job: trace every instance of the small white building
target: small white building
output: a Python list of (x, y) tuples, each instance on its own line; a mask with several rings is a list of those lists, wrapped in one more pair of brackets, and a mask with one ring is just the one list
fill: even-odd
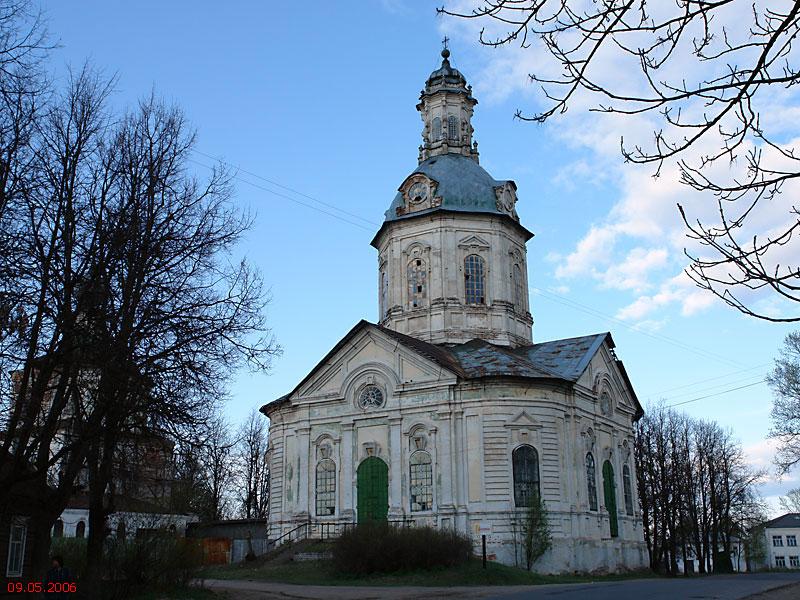
[(764, 524), (764, 530), (766, 545), (766, 567), (776, 569), (800, 569), (800, 547), (797, 542), (800, 538), (800, 513), (788, 513)]
[[(198, 522), (199, 518), (195, 515), (164, 512), (164, 509), (146, 502), (132, 499), (121, 499), (119, 510), (109, 515), (106, 521), (107, 533), (119, 539), (132, 539), (157, 531), (170, 531), (181, 537), (185, 535), (189, 523)], [(83, 538), (89, 535), (89, 508), (85, 497), (80, 496), (72, 499), (52, 528), (51, 538), (67, 537)]]
[(471, 120), (476, 101), (463, 75), (451, 66), (445, 49), (441, 66), (428, 77), (418, 105), (424, 124), (418, 166), (401, 184), (371, 245), (378, 251), (379, 324), (360, 321), (289, 394), (263, 405), (262, 412), (270, 418), (269, 456), (271, 479), (269, 538), (274, 539), (307, 522), (330, 529), (370, 519), (454, 528), (472, 536), (477, 546), (485, 532), (490, 558), (515, 564), (515, 519), (538, 494), (546, 501), (554, 546), (535, 566), (542, 572), (614, 571), (646, 567), (647, 557), (637, 496), (633, 425), (643, 412), (609, 332), (533, 344), (526, 243), (534, 235), (521, 224), (516, 210), (517, 188), (513, 181), (496, 180), (480, 166)]

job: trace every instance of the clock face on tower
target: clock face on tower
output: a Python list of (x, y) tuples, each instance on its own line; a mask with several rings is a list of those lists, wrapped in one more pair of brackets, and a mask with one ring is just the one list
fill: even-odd
[(417, 182), (412, 185), (408, 190), (408, 200), (413, 204), (418, 204), (428, 199), (428, 185), (422, 182)]
[(426, 210), (441, 205), (441, 198), (436, 196), (438, 182), (421, 173), (412, 173), (403, 183), (398, 189), (402, 198), (402, 205), (396, 208), (397, 215), (401, 215), (417, 211)]

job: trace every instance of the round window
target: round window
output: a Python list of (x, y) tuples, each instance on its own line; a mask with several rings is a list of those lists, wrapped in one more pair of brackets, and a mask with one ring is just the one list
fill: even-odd
[(374, 385), (368, 385), (361, 390), (358, 399), (358, 405), (363, 409), (382, 407), (384, 401), (384, 395), (381, 389)]

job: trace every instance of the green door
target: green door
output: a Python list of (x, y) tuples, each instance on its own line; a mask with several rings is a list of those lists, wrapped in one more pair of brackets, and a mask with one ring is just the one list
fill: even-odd
[(363, 461), (357, 469), (357, 518), (359, 523), (367, 521), (387, 521), (388, 509), (388, 467), (385, 462), (376, 457), (370, 457)]
[(610, 461), (606, 460), (603, 465), (603, 482), (605, 505), (609, 514), (610, 528), (610, 533), (611, 537), (618, 537), (618, 528), (617, 509), (615, 489), (614, 471)]

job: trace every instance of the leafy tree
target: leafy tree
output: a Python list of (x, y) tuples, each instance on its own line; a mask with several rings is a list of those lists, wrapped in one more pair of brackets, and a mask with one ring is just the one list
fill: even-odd
[(545, 501), (537, 494), (531, 501), (530, 505), (523, 512), (521, 524), (521, 541), (523, 548), (527, 570), (531, 570), (534, 563), (542, 557), (552, 545), (552, 538)]
[(760, 525), (755, 525), (748, 530), (744, 538), (744, 550), (747, 562), (747, 570), (750, 572), (757, 570), (764, 564), (767, 558), (767, 552), (764, 527)]
[(800, 461), (800, 332), (792, 332), (786, 336), (780, 356), (775, 362), (775, 367), (767, 377), (767, 381), (774, 394), (774, 401), (771, 413), (772, 428), (769, 435), (778, 441), (778, 446), (775, 462), (781, 473), (786, 473)]

